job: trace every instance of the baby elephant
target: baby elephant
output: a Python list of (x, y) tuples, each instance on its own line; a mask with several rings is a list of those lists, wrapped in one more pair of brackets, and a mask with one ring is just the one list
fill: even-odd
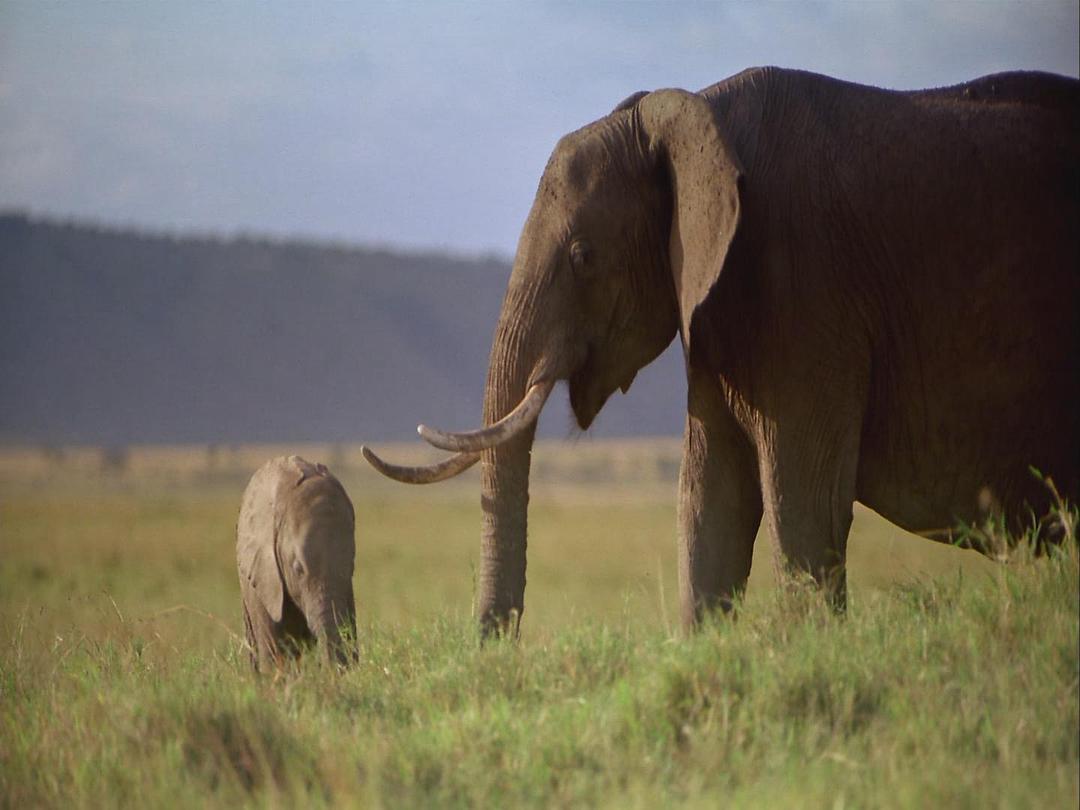
[(343, 664), (355, 659), (355, 647), (348, 653), (341, 632), (347, 630), (350, 644), (356, 639), (355, 608), (352, 584), (354, 565), (354, 510), (343, 486), (325, 467), (294, 455), (272, 459), (255, 472), (244, 493), (237, 523), (237, 561), (246, 628), (253, 666), (257, 672), (262, 664), (280, 665), (284, 657), (295, 657), (303, 647), (318, 639), (330, 660)]

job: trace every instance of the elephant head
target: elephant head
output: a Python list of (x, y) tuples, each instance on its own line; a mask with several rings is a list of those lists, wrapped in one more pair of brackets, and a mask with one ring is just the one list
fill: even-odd
[(342, 629), (356, 637), (354, 596), (352, 586), (355, 552), (353, 507), (340, 482), (324, 467), (294, 456), (271, 461), (254, 476), (244, 499), (238, 523), (238, 561), (253, 646), (270, 646), (270, 657), (278, 657), (280, 643), (315, 638), (330, 660), (344, 665), (354, 656), (348, 655)]
[(422, 426), (419, 433), (434, 445), (460, 454), (433, 468), (404, 468), (386, 464), (365, 448), (365, 457), (386, 475), (415, 483), (442, 480), (482, 457), (482, 548), (477, 611), (484, 632), (515, 632), (524, 606), (527, 515), (530, 456), (537, 416), (556, 381), (566, 380), (576, 422), (586, 430), (614, 390), (627, 391), (638, 370), (656, 358), (679, 332), (688, 351), (695, 313), (716, 283), (740, 217), (740, 165), (711, 107), (702, 97), (676, 89), (631, 96), (606, 117), (562, 138), (549, 160), (519, 240), (510, 280), (494, 335), (486, 383), (483, 418), (488, 427), (468, 433), (447, 433)]

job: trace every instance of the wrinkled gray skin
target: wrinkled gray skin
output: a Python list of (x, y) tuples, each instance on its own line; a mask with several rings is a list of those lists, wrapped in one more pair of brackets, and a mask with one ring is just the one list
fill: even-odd
[[(673, 89), (634, 95), (606, 117), (560, 140), (545, 170), (520, 240), (492, 348), (484, 404), (485, 425), (506, 415), (537, 381), (568, 380), (571, 405), (582, 429), (590, 425), (609, 396), (680, 336), (688, 378), (687, 418), (679, 489), (680, 583), (683, 623), (691, 626), (716, 605), (726, 608), (747, 583), (755, 534), (763, 517), (782, 568), (811, 574), (838, 608), (844, 605), (846, 541), (856, 498), (907, 530), (930, 532), (979, 517), (980, 493), (987, 489), (1004, 513), (1022, 518), (1047, 510), (1047, 491), (1030, 475), (1029, 464), (1054, 477), (1059, 489), (1075, 502), (1078, 492), (1078, 216), (1080, 82), (1044, 74), (1000, 74), (952, 88), (913, 92), (884, 91), (794, 70), (752, 69), (695, 94)], [(484, 631), (514, 631), (524, 607), (528, 489), (533, 428), (482, 454), (482, 552), (477, 609)]]
[(275, 667), (317, 640), (330, 660), (343, 665), (355, 659), (356, 624), (352, 579), (354, 567), (354, 510), (344, 488), (326, 468), (293, 455), (270, 460), (254, 474), (243, 496), (237, 527), (237, 559), (247, 635), (254, 670), (268, 665)]

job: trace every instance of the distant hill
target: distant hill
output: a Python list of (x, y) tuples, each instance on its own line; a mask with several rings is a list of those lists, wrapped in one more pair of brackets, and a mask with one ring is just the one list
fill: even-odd
[[(418, 420), (463, 429), (478, 424), (490, 341), (509, 272), (508, 262), (247, 237), (221, 238), (156, 235), (31, 219), (14, 213), (0, 216), (0, 440), (11, 443), (92, 444), (288, 441), (370, 441), (412, 439)], [(593, 431), (606, 436), (668, 435), (681, 432), (686, 399), (681, 357), (673, 349), (639, 376), (628, 396), (614, 395)], [(572, 431), (565, 393), (557, 391), (542, 420), (541, 435), (561, 437)]]

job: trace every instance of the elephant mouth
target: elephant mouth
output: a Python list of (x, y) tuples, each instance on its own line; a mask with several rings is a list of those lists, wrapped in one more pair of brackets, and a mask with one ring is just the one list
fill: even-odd
[(590, 346), (586, 351), (585, 360), (568, 376), (568, 391), (571, 408), (578, 426), (583, 431), (588, 429), (599, 411), (599, 407), (595, 403), (595, 395), (591, 390), (594, 376), (593, 369), (593, 352)]
[(587, 353), (585, 361), (569, 378), (568, 382), (570, 403), (576, 422), (581, 430), (588, 430), (610, 396), (620, 387), (626, 392), (633, 379), (633, 373), (622, 383), (607, 384), (603, 376), (596, 367), (594, 352), (590, 349)]
[(599, 407), (595, 403), (595, 397), (588, 393), (586, 383), (578, 380), (576, 375), (569, 380), (569, 393), (571, 408), (578, 426), (582, 430), (587, 430), (591, 425), (599, 411)]

